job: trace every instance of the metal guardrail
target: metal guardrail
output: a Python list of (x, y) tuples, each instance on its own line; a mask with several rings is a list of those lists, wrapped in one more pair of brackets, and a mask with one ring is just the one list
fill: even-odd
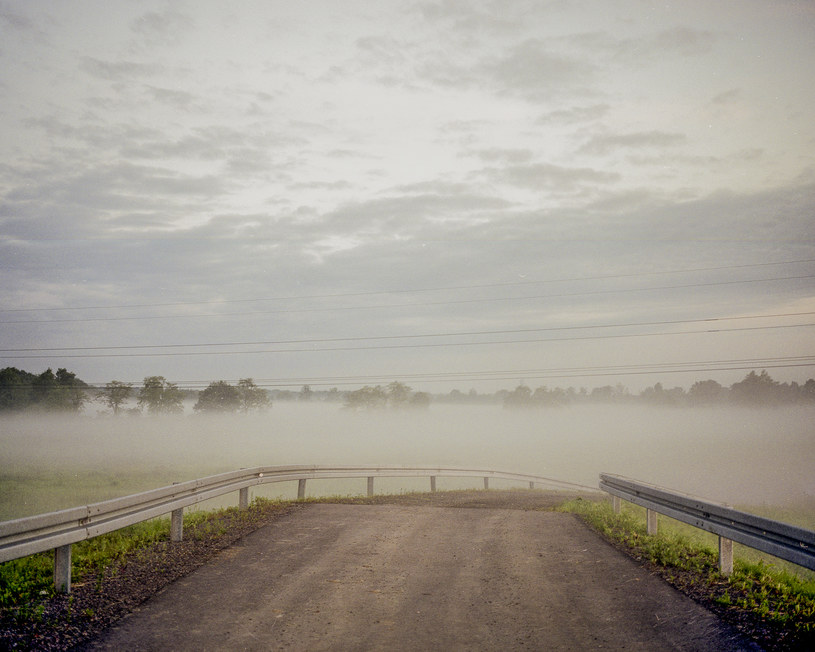
[[(788, 524), (740, 511), (721, 504), (709, 502), (702, 499), (615, 475), (601, 473), (599, 487), (614, 496), (644, 507), (648, 510), (647, 518), (649, 534), (656, 534), (656, 512), (718, 535), (719, 539), (719, 565), (722, 573), (728, 575), (733, 572), (732, 545), (734, 541), (815, 571), (815, 532)], [(619, 505), (615, 500), (615, 511), (619, 511)]]
[(176, 484), (136, 494), (87, 505), (0, 523), (0, 563), (48, 550), (55, 549), (55, 586), (65, 592), (70, 592), (70, 546), (75, 543), (171, 512), (171, 541), (181, 541), (183, 529), (183, 508), (213, 498), (235, 491), (239, 491), (239, 507), (248, 507), (248, 488), (255, 485), (298, 480), (298, 498), (305, 497), (305, 483), (309, 479), (357, 478), (366, 477), (368, 496), (373, 494), (374, 477), (430, 477), (431, 491), (435, 491), (436, 477), (483, 477), (485, 489), (489, 488), (489, 478), (528, 482), (531, 489), (537, 484), (566, 489), (596, 492), (595, 488), (535, 475), (483, 469), (471, 469), (451, 467), (341, 466), (271, 466), (243, 469)]

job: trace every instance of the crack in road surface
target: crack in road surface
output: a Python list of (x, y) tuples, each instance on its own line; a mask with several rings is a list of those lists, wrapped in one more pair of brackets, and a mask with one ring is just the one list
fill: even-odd
[(93, 650), (487, 650), (546, 649), (737, 650), (758, 649), (695, 602), (682, 595), (607, 544), (571, 514), (537, 511), (372, 505), (311, 504), (256, 531), (204, 567), (166, 588), (91, 644)]

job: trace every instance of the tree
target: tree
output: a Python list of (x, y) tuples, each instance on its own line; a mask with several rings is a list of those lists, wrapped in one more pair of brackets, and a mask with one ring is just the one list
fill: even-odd
[(714, 380), (696, 381), (690, 388), (688, 392), (688, 398), (692, 404), (707, 404), (719, 402), (726, 397), (727, 391), (721, 384)]
[(49, 368), (34, 378), (32, 382), (32, 400), (39, 407), (48, 410), (67, 410), (77, 412), (81, 410), (87, 398), (83, 388), (88, 386), (82, 381), (76, 378), (76, 374), (68, 371), (64, 368), (59, 368), (56, 374)]
[(313, 398), (313, 393), (309, 385), (303, 385), (299, 394), (298, 400), (303, 401), (309, 401)]
[(532, 391), (527, 385), (520, 385), (504, 398), (504, 407), (527, 407), (532, 405)]
[(389, 384), (387, 388), (387, 400), (392, 407), (402, 407), (406, 405), (411, 395), (412, 391), (410, 387), (400, 382), (394, 381)]
[(247, 413), (251, 410), (261, 410), (271, 406), (271, 400), (265, 390), (258, 387), (251, 378), (239, 379), (238, 387), (240, 410)]
[(345, 397), (345, 407), (351, 409), (384, 407), (387, 403), (388, 398), (386, 392), (380, 385), (374, 387), (366, 386), (358, 390), (347, 393)]
[(731, 386), (730, 395), (734, 401), (741, 403), (756, 405), (774, 402), (778, 399), (778, 393), (779, 383), (771, 378), (765, 369), (758, 375), (752, 370), (743, 380)]
[(241, 404), (240, 397), (240, 392), (238, 388), (223, 381), (212, 382), (206, 389), (199, 393), (198, 401), (193, 407), (193, 411), (212, 412), (234, 412), (238, 410)]
[(99, 396), (106, 406), (112, 409), (114, 415), (118, 415), (122, 406), (132, 394), (132, 385), (130, 384), (114, 380), (106, 384), (105, 388), (99, 392)]
[(162, 376), (151, 376), (144, 379), (142, 388), (139, 393), (138, 406), (146, 409), (152, 414), (165, 413), (183, 413), (182, 401), (183, 395), (176, 384), (170, 383)]
[(0, 410), (21, 410), (29, 407), (32, 401), (32, 386), (35, 376), (28, 372), (12, 367), (8, 367), (0, 370)]
[(424, 409), (428, 408), (431, 402), (431, 397), (429, 393), (423, 392), (416, 392), (410, 397), (409, 406), (412, 408), (419, 408)]

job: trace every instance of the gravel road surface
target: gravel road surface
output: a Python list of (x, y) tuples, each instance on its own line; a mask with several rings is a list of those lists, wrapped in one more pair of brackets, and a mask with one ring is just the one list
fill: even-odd
[(280, 518), (220, 553), (212, 562), (163, 590), (93, 642), (88, 650), (578, 650), (598, 649), (657, 650), (740, 650), (756, 648), (704, 609), (611, 547), (571, 514), (487, 508), (473, 509), (395, 505), (312, 504)]

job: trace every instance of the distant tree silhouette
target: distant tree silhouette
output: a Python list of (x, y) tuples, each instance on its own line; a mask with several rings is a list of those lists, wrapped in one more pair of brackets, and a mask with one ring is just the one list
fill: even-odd
[(248, 412), (252, 410), (261, 410), (271, 406), (271, 400), (266, 391), (256, 385), (251, 378), (239, 379), (238, 387), (240, 410), (244, 412)]
[(777, 401), (779, 397), (779, 383), (771, 378), (764, 369), (759, 375), (753, 371), (749, 372), (745, 378), (741, 381), (732, 385), (730, 389), (730, 396), (733, 401), (740, 404), (751, 405), (758, 405), (772, 403)]
[(114, 380), (106, 384), (105, 388), (99, 392), (99, 396), (104, 403), (108, 407), (112, 409), (114, 415), (118, 415), (122, 406), (132, 394), (132, 385), (130, 384)]
[(176, 385), (167, 381), (163, 376), (151, 376), (144, 379), (143, 386), (140, 390), (138, 402), (139, 407), (146, 408), (151, 414), (160, 414), (183, 413), (182, 399), (183, 395)]
[(200, 393), (197, 401), (193, 408), (194, 411), (209, 412), (236, 412), (240, 407), (240, 393), (237, 387), (230, 385), (224, 381), (213, 382)]

